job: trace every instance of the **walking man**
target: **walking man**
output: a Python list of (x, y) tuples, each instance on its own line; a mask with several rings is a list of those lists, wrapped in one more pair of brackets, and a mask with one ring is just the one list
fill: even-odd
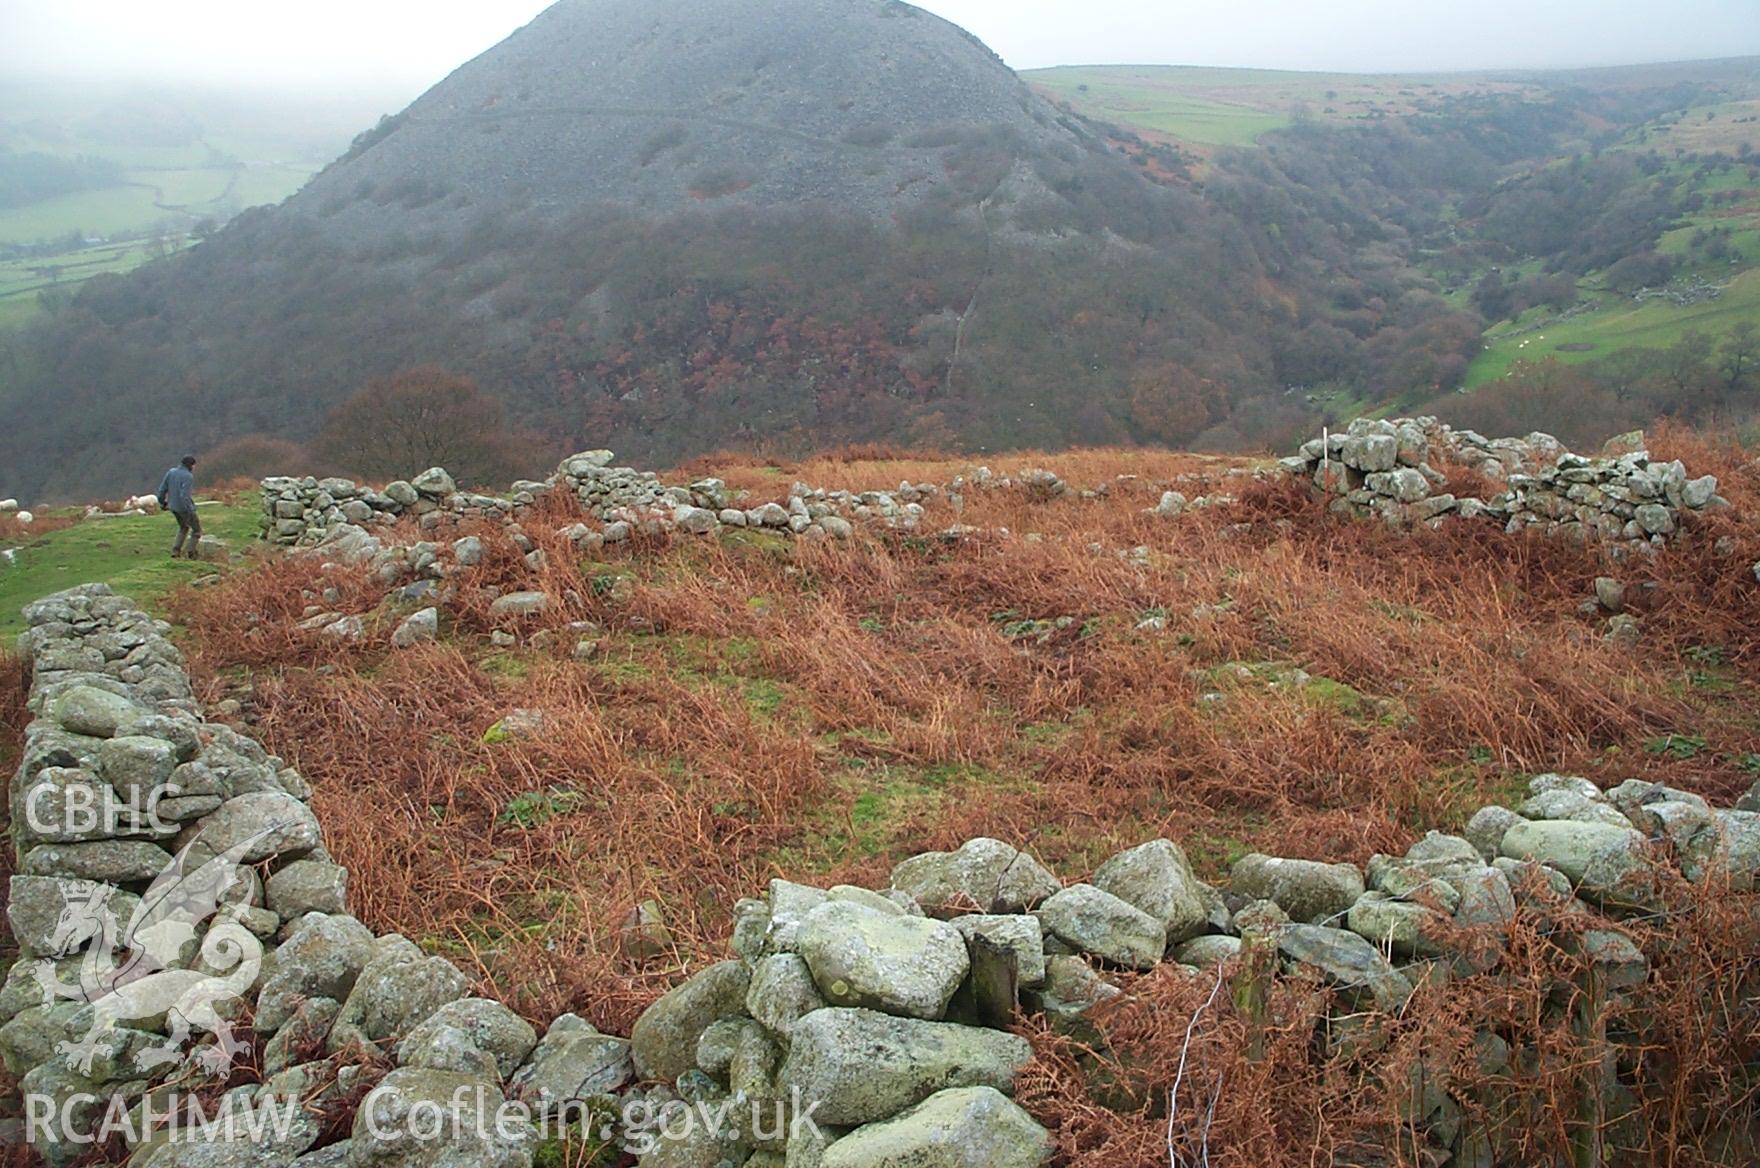
[(188, 542), (187, 558), (196, 560), (202, 531), (193, 496), (195, 456), (185, 456), (180, 465), (172, 468), (166, 473), (157, 493), (157, 500), (161, 507), (172, 514), (178, 525), (178, 532), (171, 554), (174, 559), (184, 555), (186, 538)]

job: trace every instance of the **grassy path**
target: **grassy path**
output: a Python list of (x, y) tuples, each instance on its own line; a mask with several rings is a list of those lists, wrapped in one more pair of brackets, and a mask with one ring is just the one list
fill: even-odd
[[(152, 611), (175, 587), (214, 570), (213, 564), (169, 559), (168, 551), (175, 532), (174, 521), (166, 515), (105, 519), (89, 519), (26, 542), (0, 542), (0, 550), (12, 552), (11, 558), (0, 554), (0, 637), (11, 637), (24, 629), (19, 609), (39, 597), (84, 583), (106, 582)], [(236, 552), (257, 536), (257, 511), (253, 506), (214, 504), (200, 508), (206, 533), (225, 539)]]

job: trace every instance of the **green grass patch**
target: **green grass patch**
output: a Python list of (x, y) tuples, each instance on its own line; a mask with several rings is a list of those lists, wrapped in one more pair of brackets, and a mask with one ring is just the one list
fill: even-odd
[(1684, 307), (1660, 300), (1640, 304), (1612, 294), (1605, 296), (1602, 310), (1513, 337), (1508, 325), (1485, 334), (1485, 348), (1469, 368), (1465, 383), (1472, 388), (1507, 377), (1519, 362), (1554, 358), (1566, 364), (1582, 363), (1632, 347), (1667, 348), (1692, 329), (1720, 338), (1739, 322), (1760, 319), (1760, 269), (1749, 269), (1734, 278), (1720, 299)]
[[(11, 563), (0, 561), (0, 635), (16, 634), (24, 628), (20, 608), (36, 599), (84, 583), (106, 583), (154, 612), (172, 590), (198, 577), (213, 574), (215, 564), (171, 559), (168, 553), (176, 532), (175, 521), (167, 515), (110, 519), (91, 519), (12, 548), (15, 557)], [(205, 531), (227, 541), (236, 552), (258, 537), (258, 509), (249, 505), (201, 507), (200, 512)]]
[(1243, 102), (1235, 102), (1194, 94), (1185, 87), (1185, 76), (1177, 71), (1128, 67), (1078, 67), (1036, 71), (1030, 76), (1034, 83), (1088, 115), (1111, 123), (1163, 133), (1190, 143), (1215, 146), (1246, 146), (1254, 144), (1261, 134), (1290, 125), (1290, 116)]
[(55, 239), (76, 230), (91, 235), (109, 235), (124, 232), (149, 230), (166, 221), (180, 228), (188, 225), (186, 217), (156, 208), (154, 190), (143, 186), (119, 186), (101, 190), (81, 192), (0, 211), (0, 242), (29, 243)]

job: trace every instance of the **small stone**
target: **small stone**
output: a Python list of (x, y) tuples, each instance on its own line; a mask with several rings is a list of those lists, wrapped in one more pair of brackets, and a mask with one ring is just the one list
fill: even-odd
[(548, 594), (540, 591), (512, 592), (496, 599), (490, 606), (490, 617), (501, 619), (509, 618), (524, 619), (541, 615), (550, 608), (551, 600)]
[(393, 647), (407, 649), (423, 643), (431, 642), (437, 639), (439, 630), (439, 614), (437, 608), (427, 607), (407, 617), (394, 632), (392, 638)]

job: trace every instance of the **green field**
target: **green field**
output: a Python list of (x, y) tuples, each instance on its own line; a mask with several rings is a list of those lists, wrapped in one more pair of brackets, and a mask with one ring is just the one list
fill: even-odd
[(1117, 67), (1043, 69), (1028, 75), (1033, 83), (1091, 116), (1117, 124), (1162, 133), (1188, 143), (1223, 146), (1250, 146), (1261, 134), (1288, 125), (1289, 115), (1266, 111), (1253, 105), (1182, 93), (1165, 69)]
[(1046, 94), (1097, 120), (1168, 137), (1195, 147), (1250, 146), (1264, 133), (1287, 126), (1298, 115), (1330, 121), (1365, 120), (1414, 113), (1443, 98), (1528, 89), (1527, 84), (1477, 75), (1412, 76), (1400, 75), (1359, 75), (1173, 66), (1083, 66), (1028, 71), (1022, 76)]
[(20, 207), (0, 210), (0, 243), (31, 243), (55, 239), (77, 230), (89, 237), (100, 237), (125, 232), (150, 231), (162, 225), (175, 224), (187, 227), (187, 219), (156, 207), (154, 191), (146, 186), (120, 186), (102, 190), (81, 192)]
[(1578, 363), (1605, 357), (1620, 349), (1634, 347), (1666, 347), (1678, 341), (1687, 331), (1695, 329), (1719, 337), (1740, 321), (1760, 321), (1760, 269), (1748, 269), (1730, 281), (1729, 289), (1716, 301), (1685, 307), (1658, 300), (1640, 304), (1617, 297), (1604, 297), (1610, 305), (1597, 312), (1514, 336), (1509, 335), (1521, 325), (1505, 324), (1486, 333), (1486, 348), (1470, 367), (1465, 384), (1470, 388), (1506, 377), (1519, 362), (1556, 358), (1563, 363)]
[[(153, 610), (175, 587), (216, 570), (214, 564), (169, 559), (169, 547), (176, 531), (172, 518), (160, 516), (86, 520), (21, 545), (0, 543), (15, 553), (12, 563), (0, 556), (0, 636), (11, 637), (24, 628), (19, 609), (41, 596), (84, 583), (105, 582)], [(206, 532), (224, 538), (236, 553), (256, 538), (258, 511), (253, 505), (202, 505), (200, 512)]]
[[(135, 269), (152, 259), (152, 244), (148, 241), (134, 241), (126, 243), (105, 244), (53, 256), (0, 261), (0, 326), (25, 321), (39, 310), (39, 295), (47, 290), (70, 292), (86, 280), (101, 274), (118, 274)], [(183, 240), (180, 235), (170, 243), (181, 246)]]

